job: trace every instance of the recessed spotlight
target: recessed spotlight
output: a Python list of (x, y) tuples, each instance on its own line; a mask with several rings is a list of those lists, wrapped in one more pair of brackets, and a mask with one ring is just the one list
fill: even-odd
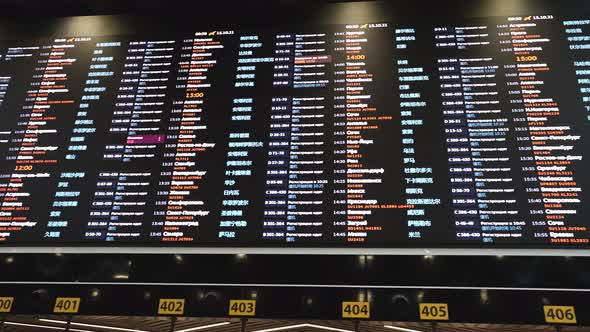
[(93, 297), (98, 297), (100, 294), (100, 290), (98, 289), (92, 289), (90, 295)]

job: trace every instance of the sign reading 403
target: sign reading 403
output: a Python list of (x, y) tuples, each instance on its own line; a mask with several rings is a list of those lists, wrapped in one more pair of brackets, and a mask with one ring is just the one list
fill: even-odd
[(231, 316), (255, 316), (256, 310), (256, 300), (230, 300), (229, 306), (229, 310), (228, 314)]

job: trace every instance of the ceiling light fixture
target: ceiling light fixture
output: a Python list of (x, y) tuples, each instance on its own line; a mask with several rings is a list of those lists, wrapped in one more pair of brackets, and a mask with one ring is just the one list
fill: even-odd
[(200, 330), (210, 328), (214, 328), (214, 327), (226, 325), (232, 323), (230, 322), (219, 322), (221, 323), (217, 323), (190, 328), (180, 330), (176, 330), (176, 332), (188, 332)]
[(296, 325), (292, 325), (274, 328), (272, 328), (260, 330), (252, 331), (255, 332), (271, 332), (285, 330), (298, 328), (303, 327), (304, 327), (308, 324), (298, 324)]
[[(72, 325), (86, 327), (105, 329), (118, 331), (133, 332), (150, 332), (138, 329), (132, 329), (116, 327), (103, 325), (91, 324), (75, 322), (71, 322), (70, 324)], [(39, 319), (39, 321), (47, 322), (52, 323), (66, 324), (67, 322), (66, 321), (49, 319)]]
[(320, 329), (328, 330), (332, 331), (345, 332), (353, 332), (355, 331), (343, 329), (330, 327), (326, 326), (319, 325), (313, 324), (304, 324), (308, 327), (312, 327)]
[[(65, 330), (65, 328), (64, 327), (50, 326), (45, 325), (31, 324), (15, 322), (5, 321), (4, 324), (9, 325), (19, 326), (26, 327), (30, 327), (46, 329), (61, 330)], [(77, 329), (74, 329), (70, 328), (70, 332), (97, 332), (95, 331)]]
[(251, 332), (271, 332), (284, 330), (300, 328), (305, 327), (309, 327), (326, 330), (341, 332), (353, 332), (355, 331), (343, 329), (313, 324), (309, 324), (305, 323), (305, 324), (290, 325), (281, 327), (265, 329), (261, 330), (253, 331)]
[(395, 326), (389, 325), (384, 325), (385, 328), (388, 328), (400, 331), (407, 332), (424, 332), (424, 331), (407, 328)]

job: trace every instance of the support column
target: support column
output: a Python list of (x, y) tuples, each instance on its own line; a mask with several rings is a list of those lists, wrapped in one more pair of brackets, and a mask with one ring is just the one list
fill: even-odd
[(68, 316), (67, 318), (66, 325), (64, 330), (65, 332), (69, 332), (70, 330), (71, 323), (72, 319), (72, 316)]
[(248, 319), (246, 318), (241, 318), (241, 332), (246, 332), (247, 327), (247, 323)]
[(175, 330), (175, 326), (177, 319), (176, 317), (171, 317), (170, 328), (169, 332), (174, 332)]

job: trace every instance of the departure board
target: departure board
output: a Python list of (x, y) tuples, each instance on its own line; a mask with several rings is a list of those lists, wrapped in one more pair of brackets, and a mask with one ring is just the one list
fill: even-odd
[(585, 210), (583, 189), (590, 186), (585, 141), (590, 133), (590, 19), (547, 14), (455, 20), (446, 24), (383, 22), (290, 25), (255, 27), (207, 27), (161, 34), (81, 35), (0, 42), (0, 246), (109, 246), (383, 248), (588, 248), (590, 217)]

